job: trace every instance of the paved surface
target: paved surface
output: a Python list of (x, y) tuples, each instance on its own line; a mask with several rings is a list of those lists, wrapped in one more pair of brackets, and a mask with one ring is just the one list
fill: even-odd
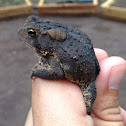
[[(25, 20), (25, 18), (17, 18), (19, 19), (15, 19), (6, 21), (0, 21), (0, 79), (1, 83), (0, 84), (0, 126), (23, 126), (24, 124), (27, 113), (30, 107), (31, 87), (30, 71), (31, 69), (37, 61), (37, 59), (35, 55), (31, 49), (29, 49), (20, 42), (19, 41), (17, 37), (17, 31), (19, 27), (21, 27)], [(115, 55), (120, 56), (126, 59), (126, 24), (121, 23), (117, 22), (100, 19), (99, 19), (95, 17), (43, 17), (67, 24), (69, 24), (73, 25), (77, 27), (88, 34), (92, 40), (93, 44), (94, 42), (94, 47), (102, 48), (106, 50), (110, 56)], [(126, 109), (126, 75), (125, 78), (122, 83), (120, 92), (120, 96), (119, 100), (122, 107)]]

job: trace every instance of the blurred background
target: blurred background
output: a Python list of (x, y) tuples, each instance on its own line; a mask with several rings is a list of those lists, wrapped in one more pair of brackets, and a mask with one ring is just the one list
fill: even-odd
[[(31, 69), (37, 62), (37, 58), (32, 50), (28, 48), (18, 40), (17, 32), (19, 28), (23, 25), (27, 17), (26, 14), (25, 16), (11, 17), (3, 19), (0, 19), (0, 126), (23, 126), (28, 112), (31, 105), (31, 84), (30, 73)], [(76, 27), (87, 34), (90, 37), (95, 48), (101, 48), (107, 51), (110, 56), (118, 56), (122, 57), (126, 60), (126, 22), (105, 19), (100, 16), (83, 15), (79, 16), (78, 15), (74, 16), (70, 15), (69, 16), (61, 15), (42, 15), (38, 14), (35, 9), (36, 14), (43, 19), (48, 19), (53, 20), (57, 22), (71, 25)], [(126, 110), (126, 75), (120, 87), (120, 92), (119, 101), (120, 105)], [(0, 0), (0, 8), (7, 8), (14, 5), (21, 5), (26, 3), (22, 0)], [(55, 4), (56, 2), (61, 3), (65, 3), (67, 2), (72, 4), (76, 2), (77, 3), (90, 4), (94, 1), (90, 0), (83, 1), (85, 0), (45, 0), (44, 3), (48, 3), (52, 2)], [(126, 8), (126, 0), (116, 0), (113, 6), (116, 6)], [(36, 0), (31, 0), (35, 5), (38, 1)], [(101, 0), (100, 3), (101, 5), (106, 0)]]

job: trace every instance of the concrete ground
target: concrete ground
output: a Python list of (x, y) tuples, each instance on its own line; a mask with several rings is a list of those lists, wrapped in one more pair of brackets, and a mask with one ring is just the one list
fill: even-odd
[[(17, 30), (22, 26), (24, 22), (26, 17), (22, 17), (24, 18), (13, 19), (4, 21), (0, 21), (0, 82), (0, 126), (23, 126), (25, 121), (26, 116), (31, 104), (31, 86), (30, 71), (31, 69), (37, 61), (37, 59), (35, 55), (31, 49), (28, 49), (25, 45), (20, 42), (19, 41), (17, 35)], [(55, 21), (76, 26), (77, 27), (86, 33), (91, 38), (94, 45), (94, 47), (101, 48), (107, 51), (109, 55), (110, 56), (111, 56), (115, 55), (120, 56), (126, 59), (126, 24), (123, 23), (100, 19), (95, 17), (58, 17), (54, 16), (56, 17), (43, 17), (43, 19), (47, 18)], [(126, 75), (121, 85), (119, 101), (121, 106), (126, 110)]]

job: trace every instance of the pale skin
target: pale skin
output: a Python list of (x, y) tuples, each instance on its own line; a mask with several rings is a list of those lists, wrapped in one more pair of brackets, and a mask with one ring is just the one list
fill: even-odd
[(126, 71), (126, 62), (123, 58), (117, 57), (108, 57), (108, 55), (104, 50), (100, 49), (95, 49), (95, 52), (99, 62), (101, 69), (100, 73), (97, 78), (96, 80), (97, 96), (95, 102), (94, 102), (91, 116), (90, 116), (86, 114), (86, 110), (85, 103), (83, 98), (82, 93), (78, 85), (67, 80), (48, 80), (37, 78), (38, 77), (33, 77), (32, 82), (32, 106), (28, 114), (25, 124), (25, 126), (126, 126), (126, 111), (120, 107), (119, 106), (118, 100), (119, 92), (119, 87)]

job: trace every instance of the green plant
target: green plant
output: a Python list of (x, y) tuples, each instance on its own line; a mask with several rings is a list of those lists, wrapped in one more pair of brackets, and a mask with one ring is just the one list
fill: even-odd
[(2, 0), (0, 0), (0, 5), (2, 2)]
[(7, 0), (5, 0), (5, 5), (8, 6), (9, 6), (9, 1)]
[(107, 0), (100, 0), (101, 2), (105, 2)]
[(25, 2), (25, 0), (0, 0), (0, 6), (7, 6), (20, 4)]
[(16, 4), (18, 4), (22, 1), (20, 0), (14, 0), (15, 5)]

